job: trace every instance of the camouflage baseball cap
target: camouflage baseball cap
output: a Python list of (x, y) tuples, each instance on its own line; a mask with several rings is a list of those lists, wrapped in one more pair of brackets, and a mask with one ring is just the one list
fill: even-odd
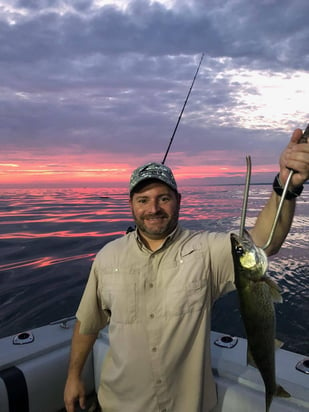
[(130, 194), (136, 186), (143, 181), (147, 179), (156, 179), (161, 181), (177, 192), (177, 185), (171, 169), (163, 164), (154, 162), (151, 162), (139, 167), (133, 171), (130, 180)]

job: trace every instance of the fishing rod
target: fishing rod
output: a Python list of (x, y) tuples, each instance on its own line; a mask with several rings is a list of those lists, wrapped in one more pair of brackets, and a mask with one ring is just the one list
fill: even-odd
[(162, 164), (164, 164), (168, 154), (173, 141), (177, 130), (185, 108), (192, 90), (194, 84), (201, 65), (204, 55), (204, 53), (202, 53), (198, 66), (196, 71), (191, 85), (186, 98), (183, 105), (182, 109), (179, 116), (175, 127), (169, 143), (166, 151), (162, 161)]
[[(179, 124), (183, 113), (187, 103), (193, 87), (195, 81), (199, 71), (204, 55), (204, 53), (202, 53), (199, 63), (197, 68), (192, 82), (186, 98), (179, 116), (175, 127), (163, 159), (161, 163), (164, 164), (168, 154), (173, 141)], [(135, 230), (135, 227), (129, 226), (126, 232), (127, 233), (131, 232)]]

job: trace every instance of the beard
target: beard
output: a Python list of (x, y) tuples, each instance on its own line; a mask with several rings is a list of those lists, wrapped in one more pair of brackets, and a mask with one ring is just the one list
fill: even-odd
[(140, 232), (151, 239), (163, 239), (169, 235), (175, 228), (177, 224), (179, 216), (179, 207), (172, 215), (168, 215), (166, 212), (160, 211), (154, 214), (146, 214), (138, 217), (133, 213), (134, 220), (137, 227)]

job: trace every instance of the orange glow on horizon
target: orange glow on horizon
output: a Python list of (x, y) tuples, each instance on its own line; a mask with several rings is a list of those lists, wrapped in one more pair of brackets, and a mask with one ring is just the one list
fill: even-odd
[[(211, 178), (245, 176), (246, 172), (246, 168), (243, 166), (223, 166), (208, 165), (204, 166), (187, 166), (181, 167), (176, 169), (175, 174), (176, 179), (179, 180), (194, 178), (194, 179), (199, 178)], [(269, 165), (267, 166), (264, 165), (260, 166), (254, 166), (254, 174), (273, 173), (277, 172), (278, 168), (278, 165)]]
[(27, 162), (21, 162), (14, 164), (0, 164), (0, 185), (32, 185), (36, 184), (49, 185), (66, 185), (75, 184), (85, 185), (91, 183), (95, 183), (99, 184), (106, 183), (116, 183), (127, 182), (130, 168), (125, 164), (107, 164), (105, 165), (92, 163), (90, 164), (72, 162), (66, 161), (62, 161), (58, 163), (54, 162), (39, 163), (32, 161)]
[[(110, 156), (100, 154), (99, 156), (86, 154), (77, 161), (75, 156), (61, 156), (57, 159), (51, 158), (41, 158), (37, 161), (28, 155), (27, 160), (13, 161), (9, 161), (5, 163), (0, 163), (0, 186), (4, 187), (40, 187), (44, 186), (48, 187), (91, 186), (112, 186), (123, 187), (128, 185), (129, 178), (132, 171), (135, 167), (141, 163), (141, 159), (137, 157), (130, 159), (132, 165), (120, 158), (118, 163), (102, 161), (101, 157), (110, 158)], [(172, 167), (177, 181), (190, 184), (190, 180), (224, 178), (228, 179), (245, 176), (246, 170), (245, 165), (240, 166), (228, 164), (229, 153), (222, 152), (219, 159), (213, 158), (218, 164), (198, 164), (201, 159), (192, 158), (187, 158), (184, 154), (172, 155), (172, 163), (176, 163), (178, 157), (183, 163), (178, 166), (168, 165)], [(274, 165), (254, 165), (252, 174), (255, 175), (277, 172), (278, 167), (275, 163)], [(150, 159), (157, 158), (157, 154), (150, 156), (142, 161), (146, 163)], [(207, 154), (209, 159), (211, 154)]]

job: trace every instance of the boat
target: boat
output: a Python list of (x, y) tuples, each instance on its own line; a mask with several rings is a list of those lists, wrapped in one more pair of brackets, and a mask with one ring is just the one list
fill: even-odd
[[(69, 317), (32, 330), (23, 332), (0, 339), (0, 412), (64, 412), (63, 394), (69, 359), (71, 339), (75, 321), (75, 317)], [(265, 410), (264, 385), (258, 370), (248, 365), (246, 360), (247, 344), (246, 339), (212, 331), (211, 338), (212, 367), (217, 386), (218, 396), (218, 404), (213, 412), (260, 412)], [(309, 358), (299, 354), (279, 348), (276, 352), (276, 369), (277, 381), (291, 394), (291, 398), (274, 398), (270, 410), (272, 412), (304, 412), (309, 410)], [(93, 400), (98, 389), (101, 365), (109, 346), (108, 335), (108, 328), (104, 328), (99, 334), (92, 351), (89, 356), (83, 372), (83, 376), (89, 398)]]

